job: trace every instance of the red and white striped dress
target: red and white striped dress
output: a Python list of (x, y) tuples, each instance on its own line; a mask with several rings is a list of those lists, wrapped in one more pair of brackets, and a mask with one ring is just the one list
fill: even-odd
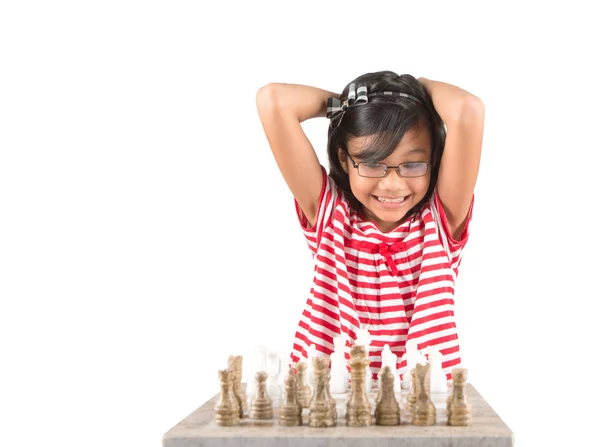
[(402, 377), (408, 366), (403, 356), (407, 339), (417, 339), (418, 349), (434, 346), (442, 353), (442, 369), (451, 380), (451, 370), (460, 365), (459, 342), (454, 313), (454, 289), (463, 249), (468, 239), (474, 196), (471, 203), (465, 228), (459, 240), (453, 240), (436, 188), (432, 197), (419, 214), (403, 223), (389, 233), (382, 233), (374, 223), (363, 219), (353, 210), (342, 192), (321, 165), (324, 179), (316, 221), (310, 229), (306, 217), (295, 200), (295, 205), (299, 221), (315, 260), (313, 283), (295, 335), (291, 359), (291, 366), (305, 359), (310, 345), (314, 343), (318, 356), (330, 355), (334, 351), (333, 337), (341, 335), (349, 348), (356, 339), (356, 331), (360, 328), (368, 329), (371, 335), (369, 358), (374, 381), (381, 366), (381, 352), (386, 342), (397, 357), (398, 374)]

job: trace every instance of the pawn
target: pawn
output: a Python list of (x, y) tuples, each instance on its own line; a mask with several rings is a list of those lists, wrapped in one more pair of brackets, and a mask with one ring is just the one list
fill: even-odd
[(252, 401), (249, 417), (252, 419), (273, 419), (273, 407), (271, 398), (268, 396), (266, 388), (266, 381), (268, 376), (266, 372), (262, 371), (256, 373), (255, 377), (256, 385), (256, 393)]
[(279, 414), (279, 425), (286, 426), (297, 426), (302, 425), (302, 408), (297, 399), (297, 378), (293, 368), (290, 368), (287, 375), (284, 380), (284, 386), (285, 388), (283, 405), (280, 407)]
[(312, 359), (315, 375), (315, 387), (312, 398), (310, 402), (308, 424), (312, 427), (331, 427), (336, 424), (331, 407), (331, 403), (327, 395), (326, 385), (329, 363), (329, 357), (316, 357)]
[(425, 426), (434, 425), (436, 420), (436, 409), (430, 398), (430, 365), (422, 366), (424, 365), (418, 363), (416, 366), (415, 381), (417, 398), (412, 415), (412, 424), (414, 425)]
[(307, 383), (306, 373), (307, 371), (307, 364), (304, 362), (298, 362), (297, 365), (298, 374), (297, 381), (297, 398), (302, 408), (309, 408), (310, 403), (312, 395), (312, 391), (310, 387)]
[(239, 424), (239, 410), (232, 392), (233, 384), (233, 372), (230, 370), (220, 370), (218, 373), (221, 391), (218, 401), (214, 409), (216, 426), (233, 426)]
[(369, 426), (372, 422), (371, 407), (366, 388), (366, 376), (369, 363), (365, 346), (361, 345), (354, 345), (350, 353), (351, 359), (349, 363), (351, 368), (351, 393), (346, 406), (346, 422), (348, 426)]
[(273, 406), (278, 406), (281, 400), (282, 394), (282, 389), (279, 385), (279, 377), (281, 373), (281, 360), (278, 352), (274, 351), (268, 351), (266, 359), (266, 372), (268, 376), (267, 378), (266, 385), (267, 392), (273, 402)]
[(463, 368), (456, 368), (452, 370), (452, 375), (453, 385), (452, 392), (447, 404), (447, 421), (448, 425), (457, 426), (466, 426), (472, 424), (472, 406), (466, 399), (465, 387), (467, 378), (467, 370)]
[(415, 382), (415, 378), (416, 370), (413, 368), (410, 372), (411, 377), (410, 384), (410, 390), (407, 397), (407, 407), (408, 411), (412, 414), (414, 411), (414, 407), (417, 400), (416, 387)]
[(385, 366), (381, 375), (381, 383), (380, 387), (381, 391), (381, 397), (379, 402), (377, 403), (375, 413), (376, 425), (390, 426), (391, 425), (400, 425), (400, 408), (395, 396), (394, 389), (394, 374), (389, 366)]

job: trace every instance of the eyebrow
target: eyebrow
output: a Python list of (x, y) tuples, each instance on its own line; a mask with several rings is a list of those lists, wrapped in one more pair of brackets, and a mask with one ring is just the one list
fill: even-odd
[(420, 148), (414, 148), (406, 152), (405, 155), (411, 154), (414, 153), (419, 153), (426, 154), (428, 153), (425, 149), (418, 147)]

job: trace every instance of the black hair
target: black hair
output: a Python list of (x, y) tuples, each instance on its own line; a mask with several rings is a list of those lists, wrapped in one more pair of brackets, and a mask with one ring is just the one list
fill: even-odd
[(435, 109), (431, 98), (421, 83), (413, 76), (409, 74), (399, 75), (391, 71), (380, 71), (361, 75), (349, 83), (343, 90), (338, 99), (342, 101), (347, 100), (350, 84), (354, 83), (357, 87), (363, 83), (367, 85), (367, 94), (386, 91), (402, 92), (418, 98), (420, 103), (412, 99), (399, 96), (376, 96), (368, 99), (368, 103), (347, 108), (338, 127), (329, 127), (327, 149), (331, 176), (344, 193), (353, 209), (357, 211), (361, 210), (361, 204), (351, 191), (348, 174), (344, 171), (338, 157), (338, 147), (347, 153), (349, 140), (356, 137), (368, 136), (368, 147), (362, 151), (360, 157), (366, 161), (380, 161), (392, 154), (406, 132), (423, 124), (429, 133), (431, 144), (431, 167), (429, 188), (424, 198), (406, 213), (403, 221), (420, 211), (430, 198), (437, 182), (438, 173), (446, 136), (446, 131), (441, 118)]

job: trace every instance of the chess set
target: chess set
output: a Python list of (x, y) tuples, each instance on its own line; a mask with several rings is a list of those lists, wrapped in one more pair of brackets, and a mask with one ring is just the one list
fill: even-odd
[[(450, 388), (446, 382), (446, 377), (441, 370), (441, 355), (434, 349), (428, 349), (429, 360), (419, 356), (414, 345), (407, 345), (407, 357), (410, 374), (405, 374), (401, 383), (396, 371), (396, 356), (385, 346), (382, 355), (382, 366), (377, 378), (377, 390), (373, 387), (368, 355), (369, 340), (359, 336), (350, 351), (349, 372), (345, 361), (341, 339), (333, 339), (336, 349), (331, 356), (315, 356), (314, 344), (309, 352), (305, 361), (298, 362), (295, 369), (290, 367), (283, 378), (281, 390), (275, 377), (279, 370), (267, 367), (254, 373), (249, 395), (242, 383), (242, 356), (229, 356), (226, 369), (219, 370), (220, 392), (214, 408), (214, 421), (216, 426), (222, 427), (243, 426), (245, 421), (270, 421), (282, 427), (295, 427), (305, 425), (317, 428), (333, 427), (345, 423), (348, 427), (383, 426), (394, 426), (408, 423), (417, 426), (431, 426), (436, 424), (436, 414), (439, 410), (431, 399), (432, 394), (445, 397), (443, 408), (446, 414), (446, 424), (452, 426), (467, 426), (472, 424), (472, 407), (466, 396), (467, 369), (453, 368)], [(343, 418), (337, 418), (340, 408), (345, 413)]]

